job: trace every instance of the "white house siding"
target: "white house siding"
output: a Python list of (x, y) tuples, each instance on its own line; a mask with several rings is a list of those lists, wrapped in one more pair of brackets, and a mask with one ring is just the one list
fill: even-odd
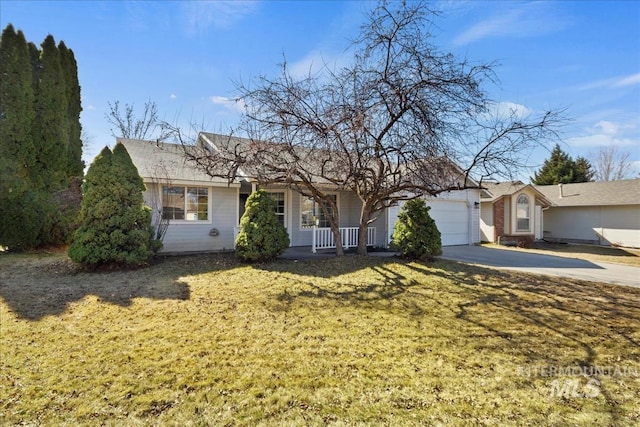
[(481, 241), (488, 242), (493, 242), (495, 234), (495, 229), (493, 215), (493, 203), (483, 203), (481, 207), (480, 214), (480, 219)]
[(626, 206), (603, 206), (553, 207), (545, 211), (543, 228), (546, 236), (552, 238), (572, 242), (579, 242), (630, 247), (640, 247), (640, 205), (630, 205)]
[[(182, 221), (171, 221), (164, 236), (162, 253), (219, 251), (232, 250), (234, 246), (234, 228), (237, 224), (239, 192), (237, 187), (209, 187), (209, 221), (196, 222)], [(218, 236), (211, 236), (210, 231), (214, 228), (218, 230)]]

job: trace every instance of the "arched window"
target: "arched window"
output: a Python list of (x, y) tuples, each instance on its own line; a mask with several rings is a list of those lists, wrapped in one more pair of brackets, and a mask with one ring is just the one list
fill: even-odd
[(529, 199), (525, 194), (518, 196), (516, 207), (516, 230), (519, 232), (530, 231), (530, 204)]

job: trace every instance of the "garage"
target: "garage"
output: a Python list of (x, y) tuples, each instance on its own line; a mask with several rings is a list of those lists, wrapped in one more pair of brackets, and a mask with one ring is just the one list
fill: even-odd
[[(470, 234), (469, 230), (470, 216), (468, 202), (460, 200), (428, 200), (427, 205), (431, 207), (430, 214), (435, 221), (438, 228), (441, 234), (443, 246), (462, 245), (466, 245), (470, 244)], [(389, 239), (390, 241), (397, 218), (399, 212), (404, 202), (399, 205), (389, 208)]]

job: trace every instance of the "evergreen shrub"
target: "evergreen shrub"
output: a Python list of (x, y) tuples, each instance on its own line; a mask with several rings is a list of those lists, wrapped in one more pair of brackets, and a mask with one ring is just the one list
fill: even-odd
[(402, 256), (410, 259), (431, 260), (435, 256), (442, 254), (441, 234), (438, 229), (433, 219), (429, 214), (430, 207), (426, 206), (424, 200), (417, 199), (407, 201), (398, 216), (398, 220), (393, 231), (391, 244), (392, 248), (399, 251)]
[(98, 155), (88, 170), (83, 188), (84, 194), (81, 207), (81, 225), (76, 232), (68, 253), (72, 260), (89, 267), (95, 267), (105, 264), (115, 264), (129, 266), (137, 266), (147, 264), (161, 246), (160, 242), (154, 238), (150, 209), (144, 205), (143, 192), (145, 187), (123, 144), (118, 144), (112, 151), (107, 147)]
[(279, 223), (275, 211), (275, 201), (263, 190), (258, 190), (250, 195), (246, 202), (245, 211), (240, 222), (240, 231), (236, 239), (236, 254), (241, 260), (250, 262), (263, 261), (273, 259), (280, 255), (289, 247), (290, 241), (286, 228)]

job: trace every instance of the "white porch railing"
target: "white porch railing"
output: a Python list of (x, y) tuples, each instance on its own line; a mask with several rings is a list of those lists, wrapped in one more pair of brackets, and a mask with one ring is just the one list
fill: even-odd
[[(336, 248), (334, 236), (330, 228), (321, 228), (313, 226), (312, 231), (312, 252), (316, 253), (317, 249), (325, 249)], [(358, 227), (341, 227), (339, 229), (343, 247), (345, 249), (352, 247), (356, 247), (358, 244)], [(376, 232), (376, 227), (368, 227), (367, 232), (367, 246), (372, 246), (375, 244)]]

